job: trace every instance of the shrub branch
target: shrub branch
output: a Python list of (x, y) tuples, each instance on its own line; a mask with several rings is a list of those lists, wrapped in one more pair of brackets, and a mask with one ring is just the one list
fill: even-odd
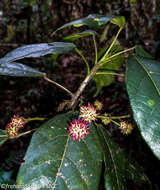
[(79, 88), (73, 97), (71, 101), (71, 103), (69, 107), (70, 108), (72, 108), (83, 91), (91, 79), (100, 67), (101, 61), (100, 61), (96, 64), (95, 64), (91, 71), (89, 75), (87, 75), (83, 82), (81, 84)]

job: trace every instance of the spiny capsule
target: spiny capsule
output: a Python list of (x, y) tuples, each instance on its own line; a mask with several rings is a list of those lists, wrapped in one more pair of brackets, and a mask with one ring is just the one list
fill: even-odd
[(91, 122), (96, 120), (98, 115), (97, 110), (97, 109), (90, 104), (87, 105), (89, 106), (81, 106), (80, 109), (80, 113), (79, 117), (83, 119), (83, 120), (89, 122), (87, 123), (91, 123)]
[(127, 135), (131, 133), (133, 129), (133, 128), (132, 124), (127, 122), (128, 121), (121, 121), (120, 124), (119, 128), (123, 134)]
[(12, 138), (17, 136), (20, 129), (22, 129), (26, 123), (24, 118), (17, 115), (14, 115), (12, 119), (11, 117), (11, 122), (7, 124), (6, 128), (5, 129), (9, 138)]
[(76, 141), (81, 141), (79, 140), (84, 139), (85, 136), (89, 134), (89, 129), (88, 124), (87, 122), (80, 119), (78, 120), (73, 120), (68, 128), (69, 129), (68, 132), (69, 133), (71, 138)]
[(94, 106), (98, 109), (96, 110), (101, 110), (103, 106), (103, 105), (100, 101), (96, 100), (94, 103)]

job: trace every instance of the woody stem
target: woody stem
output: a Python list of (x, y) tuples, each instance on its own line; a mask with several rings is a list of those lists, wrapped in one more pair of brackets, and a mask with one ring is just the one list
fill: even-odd
[(99, 69), (101, 62), (100, 60), (97, 64), (95, 64), (91, 71), (89, 75), (87, 75), (85, 79), (82, 83), (77, 91), (73, 97), (71, 101), (71, 103), (69, 107), (72, 108), (83, 91), (91, 79), (97, 71)]

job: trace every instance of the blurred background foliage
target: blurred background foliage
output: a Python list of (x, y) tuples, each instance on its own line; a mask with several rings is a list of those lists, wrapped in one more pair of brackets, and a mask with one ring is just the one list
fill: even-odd
[[(160, 59), (160, 0), (68, 0), (0, 0), (0, 55), (1, 57), (11, 50), (22, 45), (27, 44), (58, 41), (70, 34), (82, 31), (88, 27), (85, 26), (78, 28), (69, 27), (61, 31), (56, 35), (51, 35), (57, 28), (70, 21), (87, 16), (94, 13), (109, 15), (121, 15), (125, 16), (127, 23), (118, 40), (117, 44), (119, 44), (124, 48), (132, 47), (136, 44), (141, 44), (145, 50), (149, 52), (155, 59)], [(7, 123), (14, 114), (18, 114), (25, 117), (43, 117), (50, 118), (57, 114), (57, 108), (64, 100), (69, 98), (63, 91), (53, 86), (42, 79), (8, 77), (0, 76), (0, 128), (3, 129)], [(86, 74), (86, 70), (85, 65), (82, 60), (78, 55), (71, 53), (72, 54), (62, 55), (57, 59), (53, 56), (49, 56), (36, 59), (23, 60), (24, 63), (43, 71), (47, 72), (49, 77), (63, 85), (74, 93)], [(159, 189), (160, 164), (148, 149), (141, 138), (137, 130), (129, 137), (124, 137), (114, 126), (110, 126), (110, 134), (130, 156), (133, 156), (144, 167), (152, 182), (154, 189)], [(23, 156), (30, 140), (31, 136), (27, 136), (15, 141), (7, 142), (0, 150), (1, 157), (0, 160), (0, 182), (5, 180), (12, 182), (10, 176), (15, 179), (18, 168), (23, 160)], [(104, 104), (103, 109), (107, 112), (122, 115), (130, 112), (129, 102), (125, 87), (125, 80), (121, 77), (117, 77), (116, 82), (110, 86), (103, 89), (97, 98)], [(116, 26), (106, 25), (101, 28), (98, 32), (97, 41), (99, 49), (103, 48), (107, 43), (111, 41), (117, 30)], [(91, 37), (77, 40), (76, 44), (86, 56), (87, 60), (92, 63), (94, 55), (93, 42)], [(96, 86), (92, 81), (83, 95), (86, 102), (95, 100), (92, 97), (96, 90)], [(40, 123), (32, 123), (24, 130), (29, 130), (35, 127), (38, 127)], [(138, 184), (132, 187), (132, 183), (128, 186), (130, 190), (138, 188)], [(125, 63), (124, 65), (121, 71), (125, 70)], [(134, 138), (134, 142), (130, 141), (130, 138)]]
[[(42, 42), (49, 42), (54, 41), (63, 36), (69, 34), (74, 31), (71, 28), (64, 31), (58, 36), (51, 36), (52, 32), (65, 23), (78, 18), (84, 17), (90, 14), (97, 13), (97, 14), (120, 15), (124, 15), (127, 21), (127, 25), (124, 34), (127, 45), (131, 45), (136, 43), (140, 43), (146, 45), (149, 50), (156, 54), (156, 49), (159, 44), (160, 35), (159, 31), (160, 21), (160, 0), (100, 0), (57, 0), (1, 0), (0, 5), (0, 34), (1, 38), (0, 42), (2, 54), (6, 51), (7, 45), (6, 43), (12, 43), (12, 48), (22, 44)], [(100, 37), (101, 41), (107, 40), (108, 26), (102, 28), (102, 34)]]
[(136, 35), (143, 41), (147, 40), (145, 39), (155, 40), (159, 39), (159, 34), (158, 30), (160, 22), (160, 5), (159, 0), (151, 0), (153, 1), (145, 0), (94, 0), (96, 1), (90, 0), (1, 0), (0, 5), (0, 35), (4, 36), (3, 41), (1, 37), (1, 42), (30, 43), (36, 42), (51, 41), (53, 40), (50, 35), (55, 29), (64, 24), (72, 20), (86, 16), (92, 13), (115, 15), (124, 15), (128, 22), (128, 26), (126, 27), (125, 36), (127, 40), (133, 39)]

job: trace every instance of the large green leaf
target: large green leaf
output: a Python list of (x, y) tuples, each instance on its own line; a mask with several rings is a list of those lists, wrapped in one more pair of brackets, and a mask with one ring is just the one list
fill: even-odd
[[(114, 71), (116, 71), (120, 69), (124, 61), (124, 56), (122, 53), (121, 55), (114, 57), (111, 59), (107, 59), (103, 61), (102, 65), (96, 74), (93, 78), (93, 79), (96, 83), (97, 89), (95, 96), (101, 91), (102, 87), (108, 86), (115, 81)], [(122, 49), (122, 48), (116, 45), (112, 47), (110, 56), (123, 50)], [(99, 58), (104, 55), (102, 54), (105, 53), (106, 48), (103, 48), (98, 55)]]
[(1, 130), (0, 128), (0, 146), (1, 146), (6, 142), (8, 138), (7, 138), (5, 130)]
[(100, 137), (104, 153), (105, 171), (105, 186), (106, 190), (122, 190), (126, 189), (126, 179), (134, 180), (134, 181), (143, 183), (143, 185), (145, 184), (149, 189), (148, 179), (144, 173), (142, 168), (136, 163), (136, 165), (134, 162), (127, 158), (126, 154), (119, 147), (116, 143), (112, 141), (110, 137), (108, 135), (105, 128), (101, 125), (100, 124), (98, 130)]
[(55, 54), (66, 53), (73, 50), (75, 47), (76, 46), (72, 43), (56, 42), (52, 42), (54, 43), (44, 43), (36, 44), (26, 45), (15, 49), (7, 54), (2, 58), (0, 59), (0, 63), (2, 63), (13, 62), (13, 61), (25, 58), (33, 58), (43, 56), (49, 54)]
[(101, 126), (99, 128), (99, 132), (101, 140), (103, 147), (104, 155), (104, 159), (106, 168), (105, 173), (105, 186), (107, 190), (111, 190), (114, 189), (119, 190), (123, 190), (125, 186), (125, 175), (124, 171), (125, 167), (125, 157), (121, 154), (121, 150), (118, 148), (115, 149), (115, 145), (109, 138), (107, 134), (105, 129)]
[(134, 118), (138, 125), (142, 136), (145, 140), (155, 155), (159, 158), (160, 158), (160, 137), (159, 139), (160, 131), (160, 62), (154, 60), (136, 56), (130, 56), (127, 65), (126, 73), (127, 89), (132, 109), (134, 114)]
[[(33, 136), (25, 157), (25, 163), (21, 167), (18, 175), (17, 182), (18, 184), (35, 185), (37, 190), (42, 189), (46, 189), (44, 186), (51, 185), (53, 186), (48, 189), (65, 190), (70, 190), (74, 189), (81, 190), (97, 190), (100, 178), (102, 157), (102, 153), (98, 135), (97, 135), (95, 126), (91, 124), (90, 130), (90, 134), (85, 137), (85, 139), (78, 142), (72, 140), (68, 134), (67, 127), (73, 118), (73, 113), (68, 113), (61, 115), (55, 117), (44, 124), (35, 132)], [(24, 186), (23, 190), (28, 190)]]
[(93, 30), (88, 30), (84, 31), (80, 33), (73, 34), (65, 37), (61, 40), (65, 41), (73, 41), (80, 38), (85, 37), (92, 35), (96, 35), (96, 32)]
[(39, 71), (28, 66), (26, 66), (20, 63), (14, 62), (10, 63), (8, 63), (0, 64), (0, 75), (14, 76), (21, 77), (41, 77), (45, 76), (45, 73), (39, 72)]
[(136, 55), (141, 56), (143, 57), (152, 59), (153, 57), (146, 51), (145, 51), (141, 45), (136, 45), (135, 49), (136, 53)]
[(88, 25), (90, 27), (96, 28), (101, 26), (105, 24), (111, 20), (111, 19), (115, 17), (111, 16), (103, 15), (95, 14), (91, 14), (87, 16), (87, 17), (76, 20), (70, 22), (65, 24), (56, 30), (57, 31), (65, 28), (69, 26), (79, 27), (84, 25)]

